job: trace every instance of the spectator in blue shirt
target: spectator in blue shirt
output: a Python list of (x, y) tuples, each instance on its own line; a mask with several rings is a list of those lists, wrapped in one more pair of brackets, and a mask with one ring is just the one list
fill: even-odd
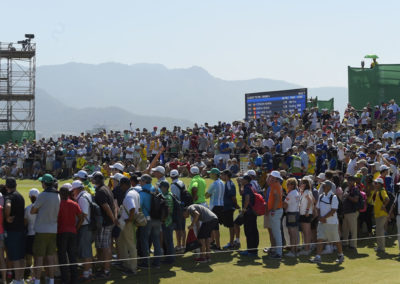
[[(150, 175), (145, 174), (141, 176), (140, 182), (142, 189), (139, 193), (140, 197), (140, 201), (143, 214), (147, 217), (147, 222), (146, 226), (140, 228), (139, 236), (140, 240), (140, 248), (142, 257), (148, 257), (150, 254), (149, 247), (150, 240), (152, 241), (154, 248), (154, 255), (159, 257), (162, 253), (160, 240), (161, 220), (150, 219), (151, 205), (151, 195), (145, 191), (153, 192), (157, 190), (151, 183), (152, 179)], [(144, 258), (138, 266), (144, 268), (149, 268), (149, 258)], [(160, 257), (154, 258), (152, 266), (158, 269), (160, 261)]]
[(231, 179), (232, 173), (228, 170), (222, 171), (221, 178), (224, 183), (225, 183), (224, 188), (225, 186), (224, 197), (224, 202), (223, 215), (222, 222), (225, 227), (229, 228), (230, 240), (228, 244), (223, 249), (230, 249), (235, 248), (238, 244), (234, 240), (234, 226), (233, 217), (235, 209), (239, 208), (236, 197), (236, 189), (235, 185)]

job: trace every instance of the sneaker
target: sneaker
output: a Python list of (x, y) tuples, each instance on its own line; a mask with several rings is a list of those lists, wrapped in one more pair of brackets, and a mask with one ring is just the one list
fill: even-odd
[(225, 250), (233, 249), (234, 247), (235, 246), (230, 243), (229, 243), (222, 248)]
[(195, 261), (198, 263), (207, 263), (207, 260), (204, 258), (200, 258), (202, 257), (198, 258), (195, 258)]
[(299, 252), (296, 254), (299, 256), (307, 256), (311, 254), (311, 251), (309, 250), (303, 250)]
[(263, 252), (269, 254), (274, 254), (275, 250), (274, 252), (274, 249), (266, 247), (266, 248), (263, 249)]
[(214, 243), (215, 244), (210, 245), (210, 249), (215, 250), (221, 250), (221, 248), (220, 247), (216, 247), (218, 246)]
[(144, 270), (149, 269), (149, 265), (143, 264), (138, 264), (137, 267)]
[(284, 257), (292, 257), (290, 258), (296, 257), (296, 253), (295, 255), (292, 251), (290, 251), (284, 255), (286, 256)]
[(342, 253), (341, 256), (340, 254), (336, 260), (336, 263), (341, 264), (344, 262), (344, 256)]
[(96, 278), (99, 279), (106, 279), (110, 278), (111, 275), (110, 272), (99, 271), (96, 275)]
[(123, 272), (123, 274), (128, 276), (132, 276), (137, 274), (137, 271), (135, 270), (130, 269), (126, 268)]
[(380, 253), (385, 253), (385, 250), (378, 247), (376, 247), (374, 248), (375, 252)]
[(282, 258), (282, 256), (278, 254), (273, 254), (269, 256), (271, 259), (277, 260), (281, 260)]
[(321, 259), (321, 257), (319, 256), (315, 256), (315, 257), (310, 259), (310, 262), (314, 263), (319, 264), (322, 262)]
[(331, 254), (333, 253), (333, 249), (329, 246), (324, 247), (326, 248), (320, 253), (323, 255)]
[(247, 250), (245, 251), (241, 251), (240, 254), (242, 256), (248, 256), (255, 257), (259, 256), (257, 254), (257, 252), (251, 252)]
[(358, 254), (358, 251), (356, 247), (349, 246), (348, 249), (356, 254)]

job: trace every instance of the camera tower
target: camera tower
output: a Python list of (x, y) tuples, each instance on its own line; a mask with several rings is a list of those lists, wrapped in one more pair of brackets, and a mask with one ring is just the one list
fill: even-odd
[(34, 38), (34, 34), (25, 34), (25, 39), (14, 43), (8, 43), (0, 42), (0, 142), (28, 139), (35, 139), (35, 83), (36, 61), (36, 44), (30, 41)]

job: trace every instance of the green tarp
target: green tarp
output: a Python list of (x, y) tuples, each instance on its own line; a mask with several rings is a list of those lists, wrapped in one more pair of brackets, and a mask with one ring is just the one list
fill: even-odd
[(318, 100), (318, 98), (314, 98), (316, 99), (311, 99), (311, 101), (307, 103), (307, 107), (309, 108), (314, 107), (318, 107), (319, 110), (326, 109), (327, 109), (330, 111), (334, 110), (334, 98), (333, 98), (329, 100)]
[(21, 143), (24, 139), (31, 141), (35, 139), (36, 134), (35, 131), (21, 130), (15, 130), (13, 131), (0, 131), (0, 144), (3, 144), (7, 142), (13, 142), (17, 141), (17, 143)]
[(379, 64), (371, 69), (366, 67), (365, 69), (348, 67), (348, 80), (349, 102), (357, 109), (362, 109), (368, 102), (372, 106), (379, 105), (383, 102), (387, 103), (389, 100), (394, 99), (399, 101), (400, 95), (400, 64)]

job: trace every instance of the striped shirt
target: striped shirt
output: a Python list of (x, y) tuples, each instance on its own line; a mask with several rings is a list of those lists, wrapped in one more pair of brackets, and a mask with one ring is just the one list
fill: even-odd
[(223, 206), (224, 204), (224, 195), (225, 187), (223, 182), (219, 179), (216, 179), (209, 187), (207, 193), (209, 193), (211, 195), (210, 200), (210, 209), (213, 209), (214, 206)]

